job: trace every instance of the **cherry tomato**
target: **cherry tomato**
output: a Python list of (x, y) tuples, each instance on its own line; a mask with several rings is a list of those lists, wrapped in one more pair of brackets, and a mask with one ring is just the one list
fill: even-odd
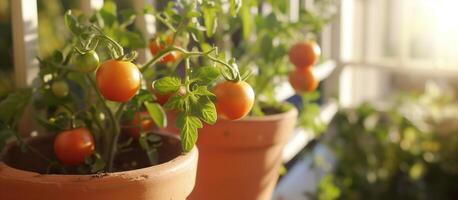
[(311, 67), (312, 65), (316, 63), (321, 54), (321, 50), (317, 43), (314, 41), (307, 41), (303, 42), (299, 42), (292, 46), (289, 52), (289, 58), (290, 62), (294, 64), (297, 68), (304, 68)]
[(95, 71), (99, 65), (99, 59), (98, 55), (95, 51), (91, 50), (92, 51), (85, 52), (84, 54), (76, 53), (72, 58), (72, 63), (75, 68), (79, 71), (83, 73), (89, 73)]
[(136, 94), (140, 87), (141, 81), (141, 74), (137, 66), (130, 62), (114, 60), (108, 60), (101, 64), (99, 68), (96, 73), (96, 84), (98, 89), (103, 96), (107, 99), (112, 101), (121, 102), (127, 102)]
[(156, 102), (163, 106), (163, 105), (167, 104), (166, 103), (173, 94), (171, 94), (173, 93), (163, 94), (154, 89), (152, 89), (152, 93), (154, 94), (156, 98)]
[[(173, 41), (171, 37), (167, 37), (166, 40), (161, 42), (161, 41), (156, 39), (152, 39), (149, 44), (150, 51), (153, 56), (158, 54), (160, 51), (164, 50), (167, 46), (172, 45)], [(159, 63), (164, 64), (171, 62), (174, 62), (179, 59), (180, 55), (181, 55), (180, 52), (174, 51), (173, 51), (165, 55), (160, 61), (159, 59)], [(164, 44), (165, 42), (165, 46)]]
[(66, 97), (69, 93), (69, 87), (67, 83), (66, 82), (62, 80), (57, 80), (59, 81), (54, 81), (51, 86), (51, 89), (54, 95), (58, 97)]
[(301, 93), (304, 92), (310, 92), (315, 90), (318, 86), (318, 81), (313, 74), (311, 68), (297, 68), (297, 69), (289, 73), (289, 81), (291, 85), (296, 91)]
[(122, 132), (128, 134), (132, 137), (136, 139), (140, 138), (139, 137), (142, 132), (151, 131), (155, 126), (154, 121), (150, 118), (149, 113), (145, 111), (143, 111), (135, 114), (133, 119), (130, 121), (126, 121), (122, 123)]
[(224, 119), (234, 120), (241, 119), (249, 113), (252, 108), (254, 101), (255, 96), (254, 92), (252, 88), (249, 84), (244, 81), (235, 82), (229, 81), (224, 81), (216, 85), (214, 89), (214, 93), (216, 96), (216, 106), (217, 112), (220, 117)]
[(95, 147), (93, 137), (89, 131), (85, 128), (78, 128), (70, 130), (64, 131), (58, 134), (54, 141), (54, 151), (58, 159), (63, 163), (67, 165), (76, 165), (84, 163), (85, 158), (93, 153)]

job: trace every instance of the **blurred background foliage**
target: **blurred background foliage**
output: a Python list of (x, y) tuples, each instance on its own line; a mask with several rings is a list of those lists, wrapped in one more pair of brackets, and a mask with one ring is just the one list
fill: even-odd
[(324, 200), (337, 199), (458, 199), (458, 143), (458, 118), (456, 114), (458, 110), (458, 104), (452, 92), (429, 82), (424, 93), (408, 94), (403, 94), (396, 97), (392, 105), (384, 106), (384, 108), (367, 103), (361, 105), (355, 109), (341, 110), (334, 120), (335, 134), (328, 137), (322, 142), (333, 152), (336, 162), (333, 170), (323, 177), (318, 185), (316, 194), (310, 195), (316, 199)]

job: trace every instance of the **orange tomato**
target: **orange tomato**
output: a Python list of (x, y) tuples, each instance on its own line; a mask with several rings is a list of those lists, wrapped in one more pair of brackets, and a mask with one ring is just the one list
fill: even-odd
[(58, 159), (63, 163), (67, 165), (78, 165), (84, 163), (85, 157), (90, 156), (93, 152), (95, 147), (93, 138), (90, 132), (85, 128), (77, 128), (70, 130), (64, 131), (58, 134), (54, 141), (54, 151)]
[(231, 120), (235, 120), (240, 119), (244, 117), (249, 113), (252, 108), (254, 101), (255, 96), (254, 92), (252, 88), (249, 84), (244, 81), (235, 82), (229, 81), (224, 81), (216, 85), (214, 89), (214, 93), (216, 97), (216, 109), (218, 114), (221, 118)]
[(127, 102), (136, 94), (140, 87), (141, 81), (141, 74), (137, 66), (130, 62), (114, 60), (108, 60), (101, 64), (96, 73), (96, 84), (98, 89), (103, 96), (107, 99), (112, 101), (121, 102)]
[[(154, 56), (158, 54), (158, 53), (166, 48), (166, 46), (171, 45), (173, 42), (171, 37), (167, 37), (165, 41), (165, 45), (159, 41), (155, 39), (152, 39), (149, 44), (149, 48), (152, 55)], [(174, 51), (172, 51), (164, 56), (161, 60), (158, 61), (159, 63), (164, 64), (171, 62), (174, 62), (179, 59), (180, 55), (181, 55), (180, 52)]]
[(321, 54), (321, 50), (317, 43), (314, 41), (306, 41), (304, 42), (299, 42), (292, 46), (289, 52), (289, 58), (290, 62), (294, 64), (296, 67), (301, 68), (305, 68), (310, 67), (315, 64), (318, 60)]
[(154, 122), (150, 117), (148, 112), (144, 111), (135, 114), (133, 119), (130, 121), (126, 121), (122, 123), (122, 132), (127, 134), (136, 139), (138, 139), (139, 138), (141, 133), (147, 131), (151, 131), (155, 126)]
[(298, 68), (289, 73), (289, 82), (296, 92), (301, 92), (299, 93), (306, 92), (310, 92), (315, 90), (318, 86), (319, 81), (315, 78), (311, 69), (312, 68)]

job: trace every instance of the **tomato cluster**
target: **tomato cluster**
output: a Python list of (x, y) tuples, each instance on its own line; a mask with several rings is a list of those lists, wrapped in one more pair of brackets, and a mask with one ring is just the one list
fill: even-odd
[(312, 67), (318, 60), (321, 54), (321, 49), (315, 41), (306, 41), (300, 42), (292, 46), (289, 52), (289, 59), (291, 63), (295, 65), (295, 69), (289, 73), (289, 81), (291, 85), (296, 91), (301, 93), (314, 91), (318, 86), (319, 82), (313, 73)]
[[(154, 38), (150, 41), (149, 46), (150, 51), (153, 56), (157, 55), (160, 51), (164, 50), (167, 46), (169, 46), (173, 44), (173, 40), (172, 37), (168, 36), (167, 36), (165, 40), (160, 40), (160, 38)], [(172, 52), (166, 54), (163, 58), (159, 60), (159, 63), (163, 64), (172, 63), (179, 59), (181, 55), (180, 52), (176, 51), (170, 51)]]

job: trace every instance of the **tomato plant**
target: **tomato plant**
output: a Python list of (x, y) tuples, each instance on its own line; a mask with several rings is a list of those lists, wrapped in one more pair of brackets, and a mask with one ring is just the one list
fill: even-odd
[(113, 60), (108, 60), (101, 64), (99, 68), (96, 73), (96, 81), (97, 87), (101, 94), (107, 99), (112, 101), (121, 102), (126, 102), (130, 100), (138, 91), (140, 87), (141, 81), (141, 75), (140, 71), (136, 65), (132, 63), (127, 61)]
[(67, 165), (75, 165), (82, 164), (86, 157), (90, 156), (94, 151), (95, 147), (93, 138), (90, 132), (85, 128), (76, 128), (59, 133), (55, 139), (54, 144), (54, 151), (58, 159), (63, 163)]
[(250, 112), (254, 102), (255, 96), (254, 92), (250, 85), (244, 81), (234, 82), (229, 81), (225, 81), (217, 84), (214, 88), (214, 93), (216, 97), (216, 108), (219, 116), (225, 119), (234, 120), (240, 119), (246, 116)]
[[(250, 111), (254, 95), (250, 86), (244, 81), (248, 76), (247, 70), (240, 71), (235, 59), (219, 51), (216, 45), (207, 43), (207, 37), (215, 31), (217, 15), (212, 14), (215, 5), (207, 1), (172, 1), (161, 10), (146, 7), (143, 13), (153, 15), (161, 26), (158, 27), (158, 38), (152, 43), (148, 44), (137, 31), (131, 31), (127, 28), (134, 24), (136, 12), (123, 12), (119, 17), (114, 2), (107, 1), (102, 9), (91, 16), (74, 15), (70, 10), (65, 15), (65, 24), (72, 34), (68, 44), (61, 50), (56, 50), (51, 57), (39, 58), (40, 64), (36, 87), (13, 94), (0, 103), (0, 130), (17, 138), (21, 145), (38, 154), (40, 152), (25, 142), (17, 131), (19, 116), (30, 101), (41, 114), (36, 117), (38, 124), (51, 133), (59, 133), (55, 142), (55, 154), (64, 165), (78, 165), (74, 167), (87, 173), (110, 172), (117, 170), (114, 161), (117, 154), (122, 151), (129, 151), (129, 144), (136, 141), (146, 153), (152, 166), (157, 160), (155, 149), (159, 143), (153, 134), (142, 134), (156, 126), (161, 129), (167, 125), (166, 110), (179, 112), (176, 121), (172, 122), (180, 131), (182, 151), (186, 153), (194, 148), (197, 138), (198, 129), (204, 124), (214, 124), (217, 119), (216, 99), (238, 99), (233, 96), (216, 95), (209, 89), (217, 82), (225, 86), (228, 82), (241, 88), (242, 101), (248, 101), (243, 106), (226, 104), (241, 112), (232, 114), (227, 107), (223, 109), (218, 105), (221, 115), (233, 119), (242, 117)], [(154, 57), (144, 63), (136, 63), (136, 48), (149, 48)], [(135, 138), (125, 141), (120, 135), (125, 132)], [(175, 63), (164, 67), (161, 63)], [(55, 163), (47, 157), (50, 166)], [(237, 91), (235, 86), (226, 89)], [(69, 127), (85, 127), (75, 129)]]

